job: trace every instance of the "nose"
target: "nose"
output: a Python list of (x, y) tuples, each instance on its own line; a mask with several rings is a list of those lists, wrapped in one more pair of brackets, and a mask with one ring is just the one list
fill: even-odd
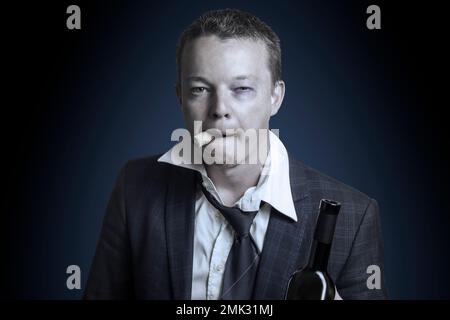
[(230, 113), (230, 109), (228, 108), (225, 94), (220, 92), (218, 90), (213, 94), (210, 104), (211, 102), (210, 109), (210, 115), (213, 119), (230, 118), (231, 114)]

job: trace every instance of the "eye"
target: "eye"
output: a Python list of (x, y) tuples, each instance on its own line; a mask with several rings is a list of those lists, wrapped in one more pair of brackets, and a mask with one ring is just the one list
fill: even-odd
[(205, 87), (192, 87), (194, 88), (190, 88), (192, 89), (190, 90), (192, 94), (197, 95), (207, 92), (209, 90)]
[(247, 87), (241, 86), (243, 87), (239, 87), (235, 88), (235, 91), (239, 93), (248, 92), (252, 90), (252, 88), (251, 87)]

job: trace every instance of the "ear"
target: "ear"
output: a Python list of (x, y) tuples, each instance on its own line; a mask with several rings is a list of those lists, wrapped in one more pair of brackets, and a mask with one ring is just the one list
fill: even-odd
[(179, 82), (178, 81), (175, 85), (176, 96), (178, 101), (180, 105), (181, 107), (182, 105), (182, 98), (181, 87)]
[(277, 81), (272, 91), (271, 100), (271, 116), (272, 116), (276, 115), (283, 101), (285, 93), (285, 85), (284, 81), (280, 80), (278, 81)]

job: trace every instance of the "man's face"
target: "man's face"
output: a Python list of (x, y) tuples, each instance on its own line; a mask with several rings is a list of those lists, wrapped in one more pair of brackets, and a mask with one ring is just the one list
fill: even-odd
[[(194, 134), (194, 121), (202, 121), (203, 130), (215, 128), (225, 134), (227, 129), (269, 129), (269, 118), (276, 113), (281, 104), (284, 94), (284, 83), (280, 81), (274, 88), (268, 64), (268, 53), (264, 42), (245, 39), (232, 39), (222, 40), (215, 36), (203, 36), (187, 43), (184, 48), (181, 63), (180, 85), (177, 94), (181, 104), (186, 125), (189, 131)], [(246, 143), (240, 134), (215, 139), (212, 143), (217, 150), (224, 146), (229, 150), (232, 144)], [(249, 152), (258, 152), (251, 145)]]

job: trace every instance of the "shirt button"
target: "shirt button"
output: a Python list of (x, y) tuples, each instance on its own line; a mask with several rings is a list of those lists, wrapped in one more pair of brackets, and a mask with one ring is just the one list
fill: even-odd
[(221, 265), (217, 265), (215, 268), (215, 269), (217, 272), (221, 272), (223, 270), (223, 266)]

